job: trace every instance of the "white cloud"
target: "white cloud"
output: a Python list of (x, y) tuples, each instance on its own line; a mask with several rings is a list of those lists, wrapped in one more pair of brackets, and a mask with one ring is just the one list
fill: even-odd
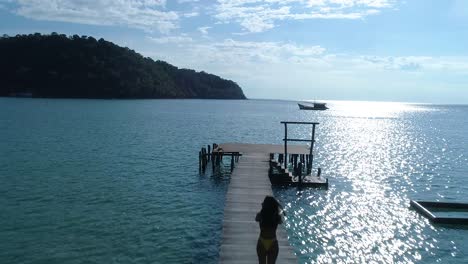
[(203, 34), (205, 35), (208, 34), (208, 30), (212, 28), (208, 26), (204, 26), (206, 27), (198, 27), (197, 30)]
[(275, 21), (289, 19), (297, 20), (306, 19), (359, 19), (371, 15), (379, 14), (380, 9), (392, 7), (394, 4), (394, 0), (281, 0), (218, 0), (218, 4), (216, 7), (217, 13), (214, 17), (223, 22), (235, 22), (240, 24), (243, 29), (249, 32), (261, 32), (275, 27)]
[[(157, 49), (165, 52), (165, 58), (179, 66), (200, 68), (207, 67), (217, 70), (235, 68), (239, 73), (239, 68), (245, 69), (243, 78), (248, 78), (251, 73), (272, 65), (282, 65), (289, 73), (295, 67), (316, 72), (337, 72), (346, 73), (359, 72), (363, 73), (380, 72), (405, 72), (409, 73), (420, 72), (450, 72), (460, 74), (468, 73), (468, 57), (442, 56), (437, 57), (429, 56), (375, 56), (340, 54), (328, 53), (325, 48), (318, 45), (300, 45), (294, 42), (242, 41), (231, 39), (225, 39), (221, 41), (212, 41), (195, 40), (187, 35), (183, 34), (158, 38), (152, 37), (147, 38), (160, 45)], [(152, 55), (158, 57), (161, 53)], [(171, 44), (178, 44), (177, 48)]]
[[(455, 75), (468, 77), (468, 57), (459, 57), (449, 56), (443, 57), (421, 56), (371, 56), (328, 53), (325, 48), (317, 45), (301, 45), (291, 42), (267, 42), (241, 41), (233, 39), (226, 39), (222, 41), (200, 41), (189, 38), (176, 36), (154, 41), (161, 45), (157, 46), (158, 53), (146, 53), (147, 56), (152, 56), (156, 59), (164, 59), (178, 66), (203, 70), (242, 82), (264, 86), (273, 85), (284, 82), (284, 78), (297, 84), (311, 82), (321, 82), (326, 79), (329, 86), (349, 86), (346, 80), (350, 81), (358, 79), (371, 85), (380, 85), (386, 82), (399, 82), (414, 81), (418, 78), (427, 78), (434, 76)], [(383, 76), (388, 79), (379, 80), (377, 76)], [(175, 42), (179, 45), (171, 45)]]
[[(382, 9), (394, 6), (394, 0), (218, 0), (209, 4), (196, 0), (177, 0), (176, 5), (187, 5), (178, 11), (168, 9), (166, 0), (3, 0), (0, 2), (17, 3), (13, 5), (9, 4), (8, 8), (17, 14), (32, 19), (98, 25), (114, 25), (142, 29), (146, 31), (156, 31), (167, 33), (179, 27), (180, 20), (186, 18), (197, 17), (206, 11), (216, 19), (215, 23), (237, 23), (243, 29), (243, 33), (249, 33), (262, 32), (274, 28), (280, 20), (329, 19), (357, 19), (379, 13)], [(193, 10), (187, 10), (187, 6), (191, 6)]]
[(359, 59), (362, 65), (367, 65), (370, 67), (374, 67), (382, 70), (401, 71), (438, 72), (444, 72), (449, 71), (455, 73), (459, 73), (463, 74), (468, 71), (468, 57), (448, 56), (440, 56), (436, 57), (430, 56), (360, 56)]
[(188, 18), (193, 17), (199, 16), (200, 15), (199, 12), (194, 12), (196, 11), (188, 13), (183, 14), (183, 16)]
[(245, 62), (258, 64), (267, 63), (276, 63), (288, 60), (293, 57), (298, 56), (311, 57), (318, 56), (324, 53), (325, 49), (319, 46), (300, 46), (293, 43), (273, 42), (260, 42), (238, 41), (231, 39), (223, 40), (225, 41), (199, 45), (195, 49), (196, 51), (206, 57), (224, 62), (228, 64)]
[[(211, 41), (196, 41), (186, 35), (179, 36), (170, 36), (159, 38), (147, 37), (152, 41), (161, 45), (156, 49), (162, 51), (157, 55), (162, 55), (163, 51), (169, 56), (174, 58), (169, 61), (181, 61), (183, 67), (196, 67), (202, 65), (209, 65), (215, 63), (220, 66), (223, 65), (241, 65), (246, 64), (259, 65), (271, 63), (282, 63), (298, 57), (305, 59), (320, 58), (325, 52), (325, 48), (313, 45), (309, 46), (298, 45), (294, 43), (276, 42), (266, 42), (240, 41), (232, 39), (227, 39), (215, 42)], [(180, 48), (174, 48), (172, 43), (178, 43)], [(221, 67), (226, 69), (226, 66)]]
[(125, 26), (151, 31), (169, 32), (177, 27), (179, 16), (176, 12), (164, 10), (166, 4), (165, 0), (85, 0), (76, 1), (72, 0), (17, 0), (17, 8), (14, 12), (22, 16), (33, 19), (97, 25), (114, 25)]
[(153, 42), (160, 44), (166, 44), (170, 43), (179, 44), (186, 44), (194, 41), (193, 40), (192, 38), (185, 35), (182, 35), (178, 36), (167, 36), (158, 38), (152, 37), (146, 37)]
[(310, 6), (334, 6), (338, 8), (349, 8), (357, 6), (371, 7), (376, 8), (384, 8), (392, 6), (393, 2), (392, 0), (308, 0), (307, 3)]

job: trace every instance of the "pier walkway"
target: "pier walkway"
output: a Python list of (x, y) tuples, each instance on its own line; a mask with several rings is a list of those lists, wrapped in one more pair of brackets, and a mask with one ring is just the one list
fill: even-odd
[[(269, 152), (266, 148), (271, 148), (271, 146), (263, 146), (255, 148), (253, 146), (244, 145), (242, 156), (236, 166), (232, 174), (226, 197), (224, 215), (222, 241), (220, 253), (219, 263), (227, 264), (232, 263), (240, 264), (245, 263), (258, 263), (256, 251), (256, 247), (259, 234), (259, 226), (255, 219), (256, 214), (260, 211), (262, 202), (266, 195), (273, 195), (270, 181), (268, 176), (269, 164)], [(288, 242), (287, 235), (282, 224), (277, 229), (277, 237), (279, 244), (279, 252), (277, 263), (298, 263), (297, 258)], [(236, 149), (230, 150), (231, 146), (225, 145), (220, 146), (226, 151), (239, 151), (238, 146), (232, 146)]]

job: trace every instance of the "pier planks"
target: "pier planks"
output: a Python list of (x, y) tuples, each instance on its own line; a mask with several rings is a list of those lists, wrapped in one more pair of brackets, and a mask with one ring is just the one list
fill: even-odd
[[(272, 148), (266, 145), (255, 148), (249, 148), (249, 146), (244, 146), (244, 153), (232, 174), (226, 197), (224, 215), (222, 240), (219, 263), (227, 264), (234, 263), (240, 264), (245, 263), (258, 263), (256, 251), (256, 246), (260, 230), (257, 222), (255, 222), (255, 215), (260, 211), (263, 200), (266, 195), (273, 195), (270, 182), (268, 177), (269, 163), (269, 152), (262, 148)], [(279, 244), (279, 252), (277, 263), (297, 263), (297, 258), (289, 244), (286, 233), (283, 227), (279, 226), (277, 232), (277, 237)], [(221, 145), (225, 151), (224, 147), (229, 148), (227, 145)], [(238, 144), (235, 151), (239, 151), (239, 146)], [(248, 151), (258, 151), (262, 151), (259, 153)]]

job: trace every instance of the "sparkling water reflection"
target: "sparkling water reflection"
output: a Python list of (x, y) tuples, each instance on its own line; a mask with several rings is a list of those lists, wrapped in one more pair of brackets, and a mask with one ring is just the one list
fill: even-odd
[[(467, 128), (466, 121), (458, 120), (453, 116), (445, 116), (447, 110), (442, 107), (422, 106), (393, 103), (366, 103), (350, 102), (341, 104), (331, 110), (320, 128), (317, 156), (318, 166), (324, 168), (331, 181), (331, 187), (328, 191), (318, 190), (280, 190), (276, 192), (286, 204), (290, 212), (287, 223), (292, 234), (294, 243), (301, 253), (301, 260), (305, 262), (322, 263), (391, 263), (395, 262), (414, 263), (419, 261), (430, 262), (449, 262), (466, 261), (466, 243), (468, 235), (465, 229), (458, 234), (456, 230), (435, 227), (415, 212), (408, 209), (409, 199), (422, 198), (437, 200), (442, 199), (467, 200), (465, 194), (468, 181), (462, 174), (467, 173), (466, 158), (467, 149), (460, 148), (460, 143), (467, 142), (466, 138), (458, 138), (461, 142), (453, 141), (461, 127)], [(447, 125), (456, 125), (448, 130), (455, 131), (455, 136), (447, 132)], [(456, 242), (452, 239), (452, 235), (463, 238)]]

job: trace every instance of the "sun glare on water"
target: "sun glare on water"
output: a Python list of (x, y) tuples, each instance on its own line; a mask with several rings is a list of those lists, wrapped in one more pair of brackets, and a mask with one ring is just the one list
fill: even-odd
[(333, 106), (330, 109), (333, 115), (338, 116), (346, 117), (367, 118), (394, 118), (406, 112), (425, 111), (425, 109), (413, 104), (404, 103), (396, 102), (382, 102), (360, 101), (330, 101), (329, 105)]
[[(425, 166), (427, 159), (414, 153), (425, 153), (429, 142), (422, 130), (409, 120), (417, 113), (436, 110), (417, 105), (389, 102), (329, 102), (330, 109), (321, 115), (326, 115), (319, 125), (316, 149), (316, 161), (314, 168), (321, 167), (331, 183), (329, 191), (308, 189), (298, 193), (290, 194), (294, 201), (288, 204), (293, 212), (290, 217), (290, 228), (299, 235), (298, 244), (302, 255), (318, 263), (347, 263), (391, 263), (395, 262), (414, 263), (422, 259), (421, 251), (430, 256), (434, 256), (438, 245), (427, 234), (431, 227), (425, 219), (420, 219), (416, 213), (408, 209), (409, 198), (419, 191), (413, 186), (421, 183), (416, 182), (415, 175), (432, 173), (436, 169)], [(313, 118), (322, 119), (319, 114)], [(414, 168), (424, 168), (422, 171)]]

